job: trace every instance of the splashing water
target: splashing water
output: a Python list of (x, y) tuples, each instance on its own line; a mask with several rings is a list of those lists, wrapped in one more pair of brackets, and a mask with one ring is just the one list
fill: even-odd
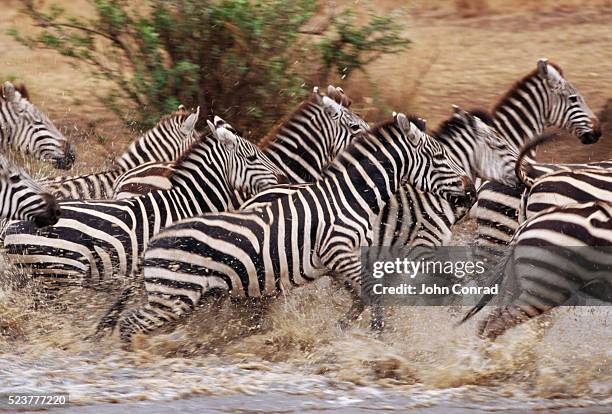
[[(6, 268), (0, 290), (0, 393), (29, 390), (40, 392), (69, 392), (71, 403), (84, 404), (115, 402), (173, 400), (200, 395), (222, 398), (227, 395), (240, 395), (233, 402), (255, 396), (275, 400), (281, 395), (303, 408), (395, 410), (402, 411), (411, 408), (429, 409), (433, 412), (448, 412), (447, 407), (471, 407), (480, 411), (508, 409), (581, 409), (589, 413), (612, 407), (612, 336), (610, 307), (559, 308), (549, 316), (510, 330), (493, 344), (476, 338), (474, 321), (455, 328), (456, 323), (467, 309), (459, 307), (397, 307), (386, 310), (387, 328), (380, 338), (370, 334), (366, 316), (346, 332), (339, 329), (337, 322), (350, 305), (348, 296), (325, 279), (270, 302), (258, 305), (257, 312), (250, 306), (227, 302), (221, 308), (204, 305), (173, 330), (135, 339), (131, 350), (126, 350), (114, 335), (98, 341), (84, 340), (117, 294), (102, 291), (74, 290), (63, 295), (59, 306), (35, 306), (30, 289), (7, 282), (15, 279), (14, 271)], [(260, 312), (264, 317), (255, 320), (248, 316)], [(464, 227), (463, 235), (473, 233)]]

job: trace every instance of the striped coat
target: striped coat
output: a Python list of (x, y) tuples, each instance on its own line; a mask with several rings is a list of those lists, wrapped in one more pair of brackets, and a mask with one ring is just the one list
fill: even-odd
[(141, 255), (151, 238), (164, 227), (175, 221), (207, 212), (227, 210), (236, 206), (234, 194), (237, 189), (246, 193), (256, 193), (279, 182), (282, 177), (271, 162), (252, 144), (242, 138), (224, 121), (217, 117), (214, 124), (208, 123), (214, 136), (197, 141), (178, 163), (172, 190), (154, 192), (132, 199), (117, 201), (66, 201), (61, 203), (62, 216), (57, 225), (38, 230), (24, 222), (17, 222), (9, 226), (5, 240), (5, 247), (11, 262), (30, 271), (34, 277), (42, 277), (49, 287), (64, 286), (68, 284), (85, 285), (96, 284), (113, 277), (126, 278), (138, 272), (141, 262)]
[(57, 169), (70, 169), (75, 161), (75, 153), (73, 148), (68, 142), (66, 138), (55, 126), (50, 119), (33, 105), (30, 101), (25, 87), (17, 88), (8, 81), (3, 84), (0, 99), (0, 146), (5, 149), (11, 148), (24, 153), (31, 154), (41, 160), (52, 162)]
[(357, 139), (330, 167), (323, 178), (312, 184), (302, 184), (287, 197), (280, 197), (264, 206), (237, 213), (210, 214), (178, 222), (155, 237), (145, 255), (145, 283), (149, 301), (147, 306), (125, 317), (121, 323), (121, 337), (127, 341), (135, 331), (148, 331), (178, 317), (193, 308), (207, 292), (217, 289), (228, 291), (235, 297), (258, 297), (276, 294), (330, 273), (358, 290), (360, 286), (360, 246), (368, 246), (372, 241), (371, 223), (393, 193), (405, 179), (421, 188), (437, 192), (464, 195), (466, 179), (450, 167), (442, 147), (411, 124), (402, 113), (394, 121), (383, 124)]

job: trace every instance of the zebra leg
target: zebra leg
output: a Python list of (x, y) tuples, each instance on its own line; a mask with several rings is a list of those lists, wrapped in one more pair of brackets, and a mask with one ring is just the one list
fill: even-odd
[(370, 326), (371, 330), (379, 333), (383, 331), (385, 323), (384, 320), (384, 309), (381, 305), (377, 304), (373, 304), (371, 307), (371, 322)]
[(539, 315), (551, 308), (541, 309), (534, 306), (524, 306), (509, 305), (495, 310), (484, 320), (479, 323), (478, 330), (478, 335), (482, 338), (495, 339), (509, 329)]
[(167, 298), (159, 298), (163, 300), (154, 300), (149, 297), (149, 303), (142, 307), (134, 310), (123, 316), (119, 321), (120, 339), (125, 342), (130, 342), (134, 334), (147, 334), (177, 320), (194, 309), (194, 305), (177, 298), (172, 305)]
[[(360, 252), (353, 250), (347, 250), (341, 251), (335, 250), (333, 256), (322, 257), (322, 262), (327, 265), (332, 270), (332, 274), (338, 279), (344, 282), (344, 286), (350, 293), (352, 300), (352, 304), (349, 310), (338, 323), (342, 330), (346, 330), (355, 321), (359, 318), (365, 309), (365, 305), (360, 295), (362, 290), (360, 274), (362, 270)], [(384, 313), (382, 307), (378, 304), (372, 304), (372, 317), (370, 326), (373, 331), (381, 332), (384, 326)]]
[(338, 321), (338, 325), (340, 326), (341, 330), (345, 331), (349, 329), (350, 325), (354, 322), (360, 317), (363, 312), (365, 308), (365, 304), (361, 299), (358, 293), (349, 284), (345, 284), (345, 288), (348, 290), (351, 297), (352, 303), (350, 308), (348, 312)]
[(93, 339), (98, 338), (105, 332), (109, 330), (114, 330), (121, 314), (125, 308), (126, 304), (133, 296), (140, 284), (133, 283), (127, 286), (121, 293), (109, 310), (105, 314), (99, 322), (93, 335), (92, 335), (86, 339)]

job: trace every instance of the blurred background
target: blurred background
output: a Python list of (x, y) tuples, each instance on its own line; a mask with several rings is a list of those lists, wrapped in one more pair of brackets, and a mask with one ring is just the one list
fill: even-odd
[[(79, 171), (93, 171), (122, 150), (133, 137), (182, 103), (188, 107), (201, 106), (204, 116), (220, 115), (255, 142), (305, 98), (315, 85), (339, 84), (353, 100), (355, 110), (370, 122), (379, 121), (394, 110), (417, 114), (428, 120), (430, 129), (449, 116), (452, 103), (467, 109), (479, 107), (489, 110), (513, 83), (535, 68), (537, 58), (546, 57), (560, 65), (605, 125), (610, 109), (612, 65), (612, 0), (447, 0), (297, 1), (266, 0), (133, 0), (2, 0), (3, 12), (0, 16), (0, 79), (26, 83), (34, 103), (42, 107), (77, 145)], [(612, 148), (604, 128), (604, 138), (596, 146), (579, 146), (576, 139), (568, 137), (539, 153), (542, 161), (574, 162), (612, 158)]]

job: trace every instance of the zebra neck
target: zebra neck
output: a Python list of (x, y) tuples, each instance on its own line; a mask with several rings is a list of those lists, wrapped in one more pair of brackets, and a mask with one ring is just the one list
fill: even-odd
[(548, 123), (550, 108), (550, 99), (548, 87), (546, 81), (535, 75), (525, 79), (508, 92), (492, 111), (493, 122), (497, 130), (506, 141), (509, 147), (518, 153), (525, 144), (541, 134)]
[(474, 156), (477, 147), (475, 146), (481, 144), (476, 142), (476, 138), (472, 129), (465, 125), (458, 125), (453, 128), (434, 136), (445, 148), (449, 157), (457, 164), (474, 180), (475, 163)]
[(314, 104), (310, 103), (300, 107), (289, 119), (279, 127), (271, 132), (275, 134), (273, 139), (266, 137), (262, 140), (262, 150), (271, 160), (274, 164), (290, 178), (293, 183), (304, 183), (313, 182), (322, 177), (321, 171), (326, 168), (332, 160), (333, 156), (328, 137), (334, 132), (330, 130), (336, 121), (330, 118), (323, 109)]
[(208, 139), (203, 141), (199, 141), (177, 165), (170, 179), (173, 188), (176, 187), (177, 193), (171, 193), (172, 189), (166, 190), (169, 195), (175, 195), (180, 198), (187, 198), (194, 211), (200, 214), (208, 212), (224, 211), (236, 205), (235, 190), (227, 179), (233, 172), (227, 171), (229, 155), (222, 145), (215, 139)]
[(319, 181), (321, 189), (330, 196), (343, 201), (342, 204), (350, 206), (357, 214), (369, 220), (379, 214), (395, 192), (399, 189), (401, 172), (397, 171), (396, 165), (400, 165), (407, 162), (403, 160), (395, 160), (395, 164), (388, 159), (380, 156), (381, 151), (377, 152), (378, 158), (375, 162), (356, 151), (360, 146), (354, 145), (341, 154), (338, 160), (334, 162), (326, 172), (325, 177)]

